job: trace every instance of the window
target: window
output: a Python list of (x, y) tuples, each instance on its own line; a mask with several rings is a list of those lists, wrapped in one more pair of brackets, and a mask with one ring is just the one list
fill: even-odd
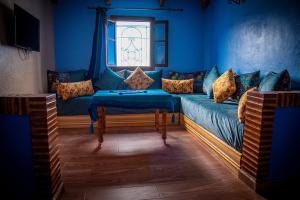
[(151, 26), (151, 22), (142, 22), (120, 21), (116, 21), (116, 50), (117, 66), (150, 66), (151, 62), (150, 61), (150, 41), (151, 33), (150, 35)]
[(148, 17), (122, 17), (112, 16), (107, 20), (106, 27), (106, 65), (112, 67), (123, 67), (127, 68), (140, 66), (141, 67), (167, 66), (167, 29), (167, 21), (156, 21), (152, 18)]

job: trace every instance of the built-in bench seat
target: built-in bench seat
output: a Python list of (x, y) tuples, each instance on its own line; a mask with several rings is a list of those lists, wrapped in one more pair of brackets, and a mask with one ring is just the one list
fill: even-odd
[(244, 124), (240, 123), (237, 116), (237, 112), (238, 104), (232, 101), (226, 101), (221, 104), (215, 103), (213, 99), (209, 99), (206, 94), (199, 94), (195, 95), (181, 95), (181, 111), (184, 115), (197, 124), (201, 126), (208, 131), (213, 134), (224, 142), (238, 151), (241, 152), (242, 148)]

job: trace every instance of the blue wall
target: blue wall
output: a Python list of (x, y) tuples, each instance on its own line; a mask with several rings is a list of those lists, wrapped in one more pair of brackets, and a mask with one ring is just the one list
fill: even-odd
[(300, 82), (300, 0), (247, 0), (242, 5), (228, 4), (226, 0), (212, 0), (211, 4), (204, 14), (205, 18), (205, 34), (204, 45), (205, 53), (203, 56), (205, 66), (217, 65), (222, 72), (231, 66), (235, 72), (250, 72), (261, 69), (261, 76), (272, 70), (276, 72), (287, 68), (292, 76), (291, 78)]
[[(169, 19), (169, 69), (184, 71), (191, 71), (203, 68), (203, 60), (201, 56), (203, 55), (203, 17), (203, 11), (200, 6), (199, 0), (185, 0), (169, 0), (164, 7), (183, 8), (184, 12), (143, 11), (108, 11), (108, 15), (154, 16), (157, 19)], [(86, 9), (88, 6), (99, 5), (96, 0), (62, 0), (55, 6), (55, 36), (56, 68), (59, 71), (79, 69), (88, 67), (90, 59), (92, 47), (92, 38), (94, 29), (95, 17), (95, 11)], [(112, 7), (159, 7), (159, 0), (112, 0)]]

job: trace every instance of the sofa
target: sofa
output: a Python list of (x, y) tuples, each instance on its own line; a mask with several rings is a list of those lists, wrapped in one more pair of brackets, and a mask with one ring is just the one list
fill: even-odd
[[(285, 91), (279, 92), (261, 92), (253, 91), (248, 94), (246, 118), (245, 123), (241, 123), (237, 116), (238, 102), (228, 99), (222, 103), (215, 103), (213, 99), (207, 97), (202, 90), (203, 81), (207, 74), (205, 71), (190, 73), (176, 73), (170, 70), (168, 78), (173, 79), (179, 79), (194, 78), (194, 94), (172, 94), (175, 101), (175, 111), (178, 115), (179, 123), (199, 141), (205, 144), (209, 149), (214, 151), (234, 172), (238, 176), (254, 189), (258, 191), (261, 187), (260, 186), (270, 181), (268, 172), (271, 159), (270, 149), (272, 145), (272, 129), (274, 113), (278, 107), (300, 107), (300, 91), (289, 92)], [(83, 96), (64, 101), (57, 97), (57, 111), (60, 128), (79, 127), (87, 127), (89, 123), (88, 113), (88, 109), (92, 96)], [(106, 113), (112, 118), (111, 122), (116, 121), (112, 116), (124, 116), (124, 119), (129, 118), (127, 114), (143, 116), (154, 112), (154, 110), (138, 110), (119, 108), (107, 108)], [(78, 71), (64, 72), (70, 75), (56, 75), (63, 81), (78, 81), (86, 79), (86, 71), (82, 70)], [(146, 117), (132, 117), (136, 125), (141, 120), (145, 121)], [(126, 78), (126, 73), (130, 74), (130, 72), (118, 72), (120, 77)], [(50, 78), (49, 74), (59, 72), (48, 72), (48, 81)], [(103, 88), (96, 87), (95, 83), (95, 91)], [(51, 86), (48, 91), (51, 92)], [(265, 121), (268, 121), (267, 125)]]

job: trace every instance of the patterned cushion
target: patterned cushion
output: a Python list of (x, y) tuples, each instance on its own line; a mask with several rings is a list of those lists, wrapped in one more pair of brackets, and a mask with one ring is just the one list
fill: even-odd
[(82, 70), (77, 70), (65, 72), (59, 72), (48, 70), (47, 71), (48, 90), (48, 92), (53, 93), (55, 93), (57, 89), (58, 84), (60, 83), (75, 82), (82, 81), (86, 80), (87, 74), (87, 70), (80, 69)]
[(213, 91), (212, 86), (215, 80), (219, 77), (219, 73), (217, 67), (213, 67), (211, 71), (207, 74), (206, 75), (204, 79), (203, 86), (203, 92), (206, 93), (209, 98), (213, 98)]
[(244, 93), (251, 88), (255, 87), (259, 85), (260, 77), (260, 71), (255, 71), (257, 72), (241, 74), (235, 76), (235, 80), (236, 86), (237, 89), (235, 93), (232, 97), (235, 100), (239, 101), (239, 100)]
[(255, 88), (252, 88), (248, 90), (241, 96), (238, 106), (238, 118), (241, 123), (244, 123), (245, 122), (245, 118), (246, 106), (247, 96), (248, 92), (253, 91), (257, 91), (257, 90), (256, 86)]
[(93, 95), (94, 92), (91, 80), (87, 80), (87, 81), (76, 82), (68, 83), (62, 83), (58, 84), (57, 91), (58, 97), (62, 98), (63, 100), (67, 100), (72, 98), (82, 96)]
[[(144, 71), (145, 74), (154, 80), (154, 81), (148, 89), (161, 89), (162, 87), (162, 81), (161, 83), (162, 75), (162, 70), (156, 70), (152, 71)], [(132, 74), (133, 71), (131, 71), (127, 70), (127, 74), (124, 76), (127, 77), (131, 74)]]
[(226, 100), (236, 92), (236, 87), (234, 73), (233, 75), (232, 69), (229, 69), (216, 80), (213, 84), (213, 89), (214, 99), (216, 103), (221, 103)]
[(57, 91), (57, 87), (59, 83), (66, 82), (70, 82), (70, 74), (66, 72), (67, 73), (62, 72), (58, 72), (49, 70), (47, 70), (47, 74), (48, 88), (48, 92), (53, 93), (55, 93)]
[(195, 93), (202, 93), (203, 91), (203, 82), (205, 77), (206, 71), (200, 71), (188, 73), (184, 72), (178, 72), (170, 70), (168, 73), (169, 74), (169, 78), (173, 80), (181, 80), (194, 79), (194, 83), (193, 90)]
[(141, 90), (149, 88), (149, 86), (155, 81), (149, 77), (149, 76), (144, 73), (140, 67), (137, 67), (134, 72), (130, 75), (128, 77), (124, 82), (128, 84), (131, 89), (136, 90)]
[(194, 79), (184, 80), (178, 80), (162, 79), (162, 89), (170, 93), (177, 93), (175, 94), (184, 93), (193, 93), (193, 85)]
[(116, 73), (109, 68), (106, 68), (102, 74), (100, 76), (99, 80), (94, 83), (94, 85), (97, 89), (106, 90), (117, 90), (126, 89), (126, 84), (125, 86), (124, 81), (125, 79), (121, 77)]

